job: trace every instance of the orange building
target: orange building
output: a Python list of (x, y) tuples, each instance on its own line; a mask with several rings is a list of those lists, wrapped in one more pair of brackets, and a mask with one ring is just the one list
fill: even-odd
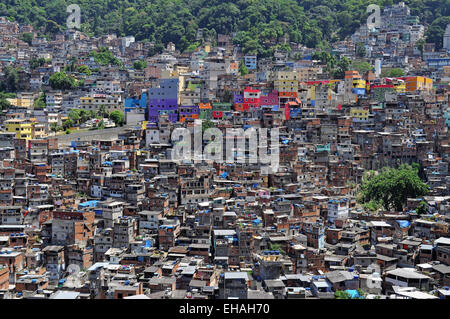
[(433, 81), (432, 79), (420, 76), (415, 76), (417, 77), (407, 77), (406, 80), (406, 91), (408, 92), (412, 92), (426, 90), (431, 90), (433, 87)]

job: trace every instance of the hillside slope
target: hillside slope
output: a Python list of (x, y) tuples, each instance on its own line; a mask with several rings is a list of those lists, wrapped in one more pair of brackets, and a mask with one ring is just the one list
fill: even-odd
[[(66, 28), (67, 6), (73, 3), (79, 4), (81, 8), (82, 30), (90, 34), (100, 35), (113, 32), (120, 36), (133, 35), (139, 40), (155, 41), (159, 48), (170, 41), (175, 43), (179, 49), (184, 50), (195, 44), (196, 33), (199, 28), (205, 28), (204, 34), (214, 40), (217, 33), (230, 34), (237, 32), (236, 42), (240, 43), (245, 51), (266, 55), (276, 39), (288, 39), (293, 42), (301, 43), (310, 47), (315, 47), (344, 38), (352, 34), (367, 18), (366, 7), (373, 2), (383, 7), (400, 1), (386, 0), (3, 0), (0, 4), (0, 16), (5, 16), (23, 23), (29, 23), (36, 27), (44, 34), (51, 34)], [(441, 44), (443, 31), (450, 20), (450, 0), (404, 0), (410, 8), (412, 15), (418, 15), (423, 23), (431, 25), (428, 40)]]

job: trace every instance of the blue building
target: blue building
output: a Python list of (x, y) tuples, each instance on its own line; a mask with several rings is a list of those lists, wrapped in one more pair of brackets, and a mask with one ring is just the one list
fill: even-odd
[(149, 97), (148, 110), (148, 121), (157, 123), (159, 120), (159, 115), (167, 114), (170, 121), (174, 123), (178, 121), (178, 103), (179, 79), (161, 79), (159, 87), (153, 88), (149, 88), (148, 93)]
[(244, 59), (244, 65), (248, 68), (246, 69), (252, 70), (256, 70), (257, 68), (257, 56), (245, 56)]
[(147, 93), (143, 93), (139, 99), (133, 98), (125, 98), (124, 103), (125, 119), (127, 124), (136, 124), (141, 121), (145, 121), (145, 117), (147, 106)]
[(147, 105), (147, 94), (145, 93), (143, 93), (139, 99), (133, 98), (126, 98), (124, 103), (124, 107), (126, 109), (124, 110), (131, 109), (138, 107), (144, 107), (144, 109)]
[(444, 113), (445, 123), (447, 126), (448, 127), (450, 128), (450, 110), (446, 110)]
[(450, 58), (434, 58), (432, 59), (428, 59), (426, 60), (427, 64), (428, 67), (432, 67), (438, 69), (443, 69), (444, 66), (450, 66)]

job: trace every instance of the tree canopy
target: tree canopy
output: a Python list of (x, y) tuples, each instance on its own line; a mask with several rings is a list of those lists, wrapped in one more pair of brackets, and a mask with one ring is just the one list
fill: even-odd
[(73, 88), (76, 87), (76, 82), (74, 78), (70, 76), (63, 72), (55, 72), (50, 76), (49, 83), (50, 85), (53, 89), (68, 90)]
[(203, 120), (202, 123), (202, 132), (204, 132), (208, 129), (210, 128), (214, 128), (215, 127), (214, 123), (210, 120)]
[(248, 69), (243, 62), (242, 60), (239, 64), (239, 71), (241, 75), (242, 76), (247, 75), (249, 73)]
[(83, 109), (72, 109), (69, 113), (68, 115), (70, 120), (72, 120), (73, 123), (79, 124), (87, 121), (88, 120), (95, 118), (95, 112), (91, 111), (93, 110), (87, 111)]
[(415, 198), (426, 195), (429, 190), (428, 185), (421, 180), (418, 174), (419, 170), (418, 165), (409, 166), (411, 165), (402, 164), (398, 169), (394, 168), (385, 168), (380, 172), (368, 172), (363, 180), (358, 198), (358, 201), (363, 204), (377, 205), (378, 204), (382, 206), (387, 210), (391, 210), (402, 211), (404, 206), (407, 202), (407, 198)]
[(34, 100), (33, 107), (35, 109), (44, 109), (46, 105), (46, 94), (43, 92), (41, 95), (40, 93), (38, 98)]
[(120, 111), (117, 110), (110, 113), (109, 117), (117, 126), (121, 126), (125, 123), (125, 119), (124, 114)]
[(366, 53), (366, 49), (363, 43), (361, 42), (359, 42), (356, 47), (356, 53), (358, 57), (365, 57)]
[(405, 75), (405, 73), (403, 69), (399, 68), (390, 68), (388, 69), (384, 69), (381, 73), (381, 77), (401, 77)]
[(24, 33), (23, 33), (21, 38), (22, 40), (30, 45), (31, 45), (33, 38), (33, 34), (31, 33), (26, 32)]
[[(192, 44), (197, 42), (197, 31), (202, 28), (204, 39), (215, 41), (217, 34), (237, 34), (236, 40), (245, 53), (256, 53), (268, 56), (278, 40), (285, 40), (303, 44), (309, 47), (317, 47), (324, 43), (343, 39), (356, 31), (369, 15), (366, 11), (369, 4), (377, 4), (381, 7), (394, 4), (394, 0), (223, 0), (118, 0), (114, 1), (104, 0), (77, 0), (82, 12), (81, 31), (91, 35), (101, 35), (114, 32), (119, 36), (133, 35), (139, 41), (144, 40), (156, 43), (151, 53), (160, 51), (162, 46), (172, 42), (182, 51), (193, 48)], [(0, 14), (21, 23), (31, 24), (43, 33), (51, 34), (66, 29), (66, 8), (69, 3), (64, 0), (38, 1), (34, 0), (5, 0), (0, 3)], [(419, 16), (420, 20), (432, 26), (427, 33), (427, 42), (435, 42), (442, 47), (442, 36), (450, 15), (448, 1), (424, 0), (404, 0), (411, 10), (411, 14)]]
[(3, 81), (0, 81), (0, 91), (6, 91), (4, 92), (14, 93), (18, 91), (19, 87), (19, 79), (18, 70), (8, 64), (3, 71), (4, 74)]
[(94, 61), (101, 65), (116, 65), (120, 66), (122, 65), (121, 61), (116, 58), (111, 51), (104, 47), (100, 47), (98, 51), (91, 51), (90, 54), (94, 59)]
[(31, 58), (30, 61), (30, 68), (34, 70), (35, 69), (39, 67), (42, 67), (47, 62), (45, 58)]
[(374, 68), (371, 64), (366, 61), (354, 61), (352, 64), (351, 68), (356, 70), (362, 75), (374, 69)]
[(147, 67), (147, 63), (146, 61), (138, 60), (133, 63), (133, 67), (137, 70), (142, 70), (146, 68)]
[(10, 108), (11, 106), (7, 99), (10, 98), (15, 98), (16, 96), (16, 94), (14, 93), (8, 93), (0, 92), (0, 111), (2, 110), (6, 110)]

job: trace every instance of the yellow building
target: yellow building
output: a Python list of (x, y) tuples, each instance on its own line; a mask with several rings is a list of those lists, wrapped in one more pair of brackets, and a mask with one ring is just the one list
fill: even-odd
[(408, 77), (406, 80), (406, 91), (408, 92), (412, 92), (424, 90), (431, 90), (433, 87), (433, 81), (432, 79), (420, 76), (415, 76), (417, 77)]
[(365, 109), (357, 108), (351, 108), (350, 111), (350, 116), (354, 119), (365, 121), (367, 121), (369, 118), (369, 110)]
[(33, 138), (33, 123), (27, 120), (23, 119), (13, 119), (5, 121), (5, 125), (6, 131), (12, 133), (16, 133), (16, 138), (29, 140)]
[(33, 106), (33, 100), (28, 98), (9, 98), (7, 99), (6, 99), (11, 105), (15, 107), (28, 108), (32, 108)]
[(401, 93), (405, 93), (406, 91), (406, 86), (405, 82), (399, 82), (396, 84), (394, 84), (394, 88), (396, 92)]
[(444, 76), (449, 77), (450, 75), (450, 66), (443, 66), (443, 72)]
[(362, 79), (353, 79), (353, 88), (357, 88), (360, 89), (358, 88), (365, 89), (366, 87), (366, 81)]
[(147, 127), (148, 121), (142, 121), (141, 128), (143, 130), (145, 130)]
[(111, 112), (117, 110), (123, 111), (123, 105), (120, 101), (120, 95), (111, 94), (105, 95), (107, 94), (95, 94), (91, 96), (80, 97), (80, 108), (89, 111), (91, 110), (95, 112), (99, 111), (102, 105), (104, 106), (107, 112)]
[(90, 109), (92, 109), (93, 103), (94, 105), (94, 101), (93, 97), (80, 97), (80, 108), (85, 110)]
[(315, 85), (311, 86), (309, 91), (308, 91), (310, 94), (310, 98), (311, 100), (315, 100), (315, 86), (313, 86)]
[(177, 65), (171, 73), (171, 77), (180, 77), (184, 74), (188, 73), (189, 72), (189, 68), (190, 67), (186, 66)]
[(47, 135), (45, 129), (45, 124), (37, 123), (33, 123), (32, 130), (32, 138), (34, 139), (38, 139), (47, 137)]
[(289, 71), (277, 71), (272, 73), (270, 79), (274, 84), (274, 89), (278, 91), (280, 97), (298, 97), (298, 93), (299, 85), (298, 76), (297, 72)]
[(297, 70), (298, 78), (299, 81), (312, 81), (316, 79), (320, 71), (320, 68), (318, 67), (308, 67), (304, 68), (301, 68)]

